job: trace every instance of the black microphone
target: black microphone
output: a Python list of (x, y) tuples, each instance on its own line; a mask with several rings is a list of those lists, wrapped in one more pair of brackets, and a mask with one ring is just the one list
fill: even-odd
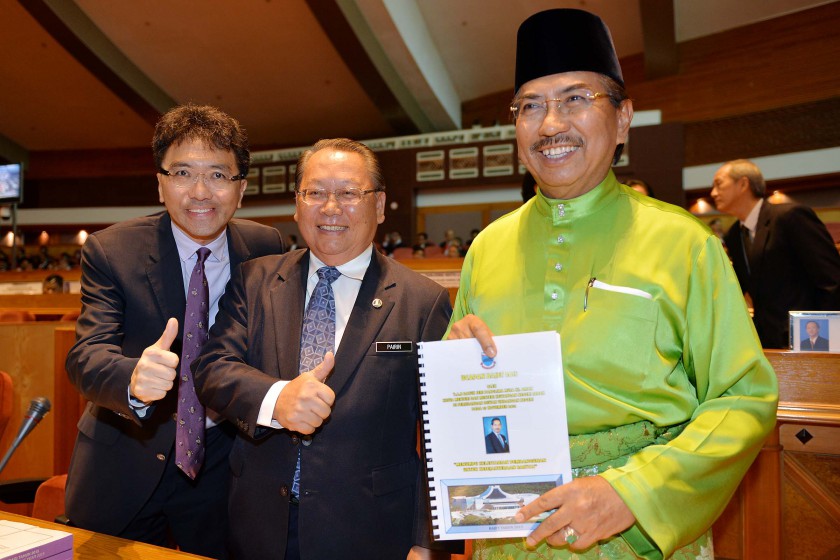
[(0, 473), (3, 470), (14, 452), (23, 440), (34, 428), (51, 409), (50, 401), (44, 397), (38, 397), (32, 400), (28, 411), (24, 416), (24, 420), (13, 443), (0, 463)]

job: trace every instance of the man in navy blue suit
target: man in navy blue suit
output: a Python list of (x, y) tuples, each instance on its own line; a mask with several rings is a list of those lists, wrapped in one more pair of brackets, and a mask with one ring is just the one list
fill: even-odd
[(501, 432), (502, 424), (500, 418), (496, 417), (491, 420), (491, 425), (492, 431), (486, 435), (485, 439), (486, 453), (507, 453), (510, 451), (507, 438)]

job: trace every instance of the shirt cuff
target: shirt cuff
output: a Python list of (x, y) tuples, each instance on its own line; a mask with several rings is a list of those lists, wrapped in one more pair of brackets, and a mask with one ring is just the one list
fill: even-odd
[(257, 419), (257, 424), (261, 426), (279, 429), (284, 427), (273, 418), (275, 406), (281, 392), (290, 381), (276, 381), (270, 388), (266, 394), (262, 402)]
[(136, 415), (141, 418), (145, 417), (148, 411), (150, 406), (139, 400), (133, 397), (130, 392), (130, 387), (127, 387), (127, 391), (128, 401), (129, 406)]

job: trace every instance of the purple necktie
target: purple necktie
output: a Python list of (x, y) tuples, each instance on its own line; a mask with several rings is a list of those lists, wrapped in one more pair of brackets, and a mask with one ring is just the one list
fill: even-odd
[(187, 292), (186, 311), (183, 326), (182, 358), (180, 362), (176, 438), (176, 465), (194, 480), (203, 464), (204, 454), (205, 410), (198, 399), (190, 366), (208, 337), (209, 307), (209, 292), (203, 264), (211, 252), (208, 248), (202, 247), (197, 250), (197, 262), (191, 274)]
[[(320, 268), (316, 271), (319, 279), (311, 296), (305, 314), (302, 327), (299, 368), (299, 373), (309, 372), (322, 362), (326, 353), (334, 350), (336, 321), (335, 299), (331, 284), (342, 274), (334, 267), (324, 267)], [(298, 498), (300, 481), (300, 451), (299, 453), (292, 486), (292, 495)], [(304, 443), (312, 439), (303, 439)]]

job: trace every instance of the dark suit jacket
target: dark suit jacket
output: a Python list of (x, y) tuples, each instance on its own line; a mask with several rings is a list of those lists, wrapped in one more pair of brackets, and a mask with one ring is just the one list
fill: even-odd
[(495, 433), (491, 432), (485, 436), (486, 453), (505, 453), (509, 452), (509, 447), (507, 439), (503, 434), (499, 434), (502, 438), (504, 442), (504, 446), (499, 440)]
[[(404, 558), (414, 543), (431, 547), (426, 494), (415, 444), (419, 414), (416, 341), (439, 340), (445, 332), (451, 312), (448, 292), (439, 285), (374, 251), (337, 352), (335, 369), (326, 382), (337, 395), (330, 416), (312, 437), (256, 426), (260, 405), (270, 386), (279, 379), (290, 380), (297, 376), (309, 252), (303, 249), (284, 255), (261, 258), (244, 264), (232, 278), (211, 333), (211, 339), (193, 366), (200, 399), (235, 423), (240, 430), (230, 456), (232, 475), (230, 506), (232, 552), (236, 558), (283, 558), (286, 544), (290, 491), (297, 456), (301, 454), (301, 492), (299, 510), (299, 538), (302, 557), (317, 559), (340, 558), (391, 559)], [(411, 353), (388, 353), (377, 350), (377, 342), (412, 341)]]
[(805, 351), (829, 351), (829, 341), (822, 337), (818, 336), (813, 345), (811, 343), (810, 338), (801, 339), (800, 350)]
[(740, 221), (736, 221), (724, 238), (742, 289), (750, 294), (754, 307), (754, 323), (764, 348), (787, 348), (789, 344), (789, 310), (840, 310), (840, 256), (826, 227), (809, 207), (790, 204), (774, 205), (764, 201), (760, 210), (755, 239), (747, 262), (740, 232)]
[[(127, 390), (132, 372), (144, 349), (159, 339), (169, 317), (179, 318), (179, 335), (170, 350), (180, 355), (185, 298), (181, 267), (168, 213), (163, 213), (120, 223), (91, 235), (82, 249), (82, 312), (77, 322), (77, 341), (67, 356), (66, 367), (71, 381), (90, 403), (78, 424), (79, 432), (69, 471), (66, 499), (67, 514), (77, 526), (114, 535), (122, 530), (152, 494), (164, 471), (165, 458), (171, 451), (175, 436), (176, 390), (155, 404), (142, 422), (129, 407)], [(282, 239), (275, 229), (247, 221), (232, 220), (227, 230), (230, 262), (232, 271), (245, 259), (283, 251)]]

